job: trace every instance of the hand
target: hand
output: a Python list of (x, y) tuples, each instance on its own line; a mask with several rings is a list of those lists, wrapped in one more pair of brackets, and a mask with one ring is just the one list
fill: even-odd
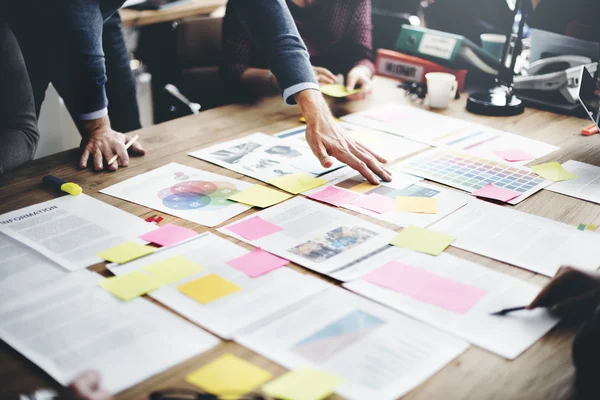
[(347, 97), (350, 100), (362, 100), (369, 96), (372, 92), (372, 76), (371, 71), (367, 67), (362, 65), (358, 65), (351, 70), (348, 74), (346, 80), (346, 87), (349, 92), (359, 87), (363, 90), (357, 93)]
[(110, 400), (114, 398), (107, 392), (101, 389), (100, 382), (100, 375), (96, 372), (88, 371), (74, 379), (72, 383), (66, 388), (63, 397), (60, 399), (73, 400)]
[(551, 281), (538, 295), (528, 307), (528, 309), (533, 309), (539, 307), (547, 307), (555, 314), (561, 316), (584, 313), (591, 310), (600, 303), (600, 273), (596, 272), (586, 272), (570, 267), (561, 267), (556, 275)]
[(323, 167), (328, 168), (333, 165), (332, 157), (346, 164), (356, 170), (372, 184), (379, 184), (377, 176), (386, 181), (392, 181), (392, 174), (382, 166), (387, 161), (382, 157), (374, 153), (364, 146), (356, 142), (346, 134), (343, 128), (337, 124), (320, 92), (315, 90), (305, 90), (295, 95), (296, 100), (300, 107), (307, 124), (306, 133), (306, 139), (313, 152), (317, 156)]
[[(129, 160), (129, 156), (124, 144), (129, 142), (131, 138), (121, 133), (111, 130), (109, 119), (105, 117), (97, 120), (85, 121), (79, 121), (78, 123), (82, 136), (81, 148), (82, 152), (79, 167), (83, 169), (87, 167), (88, 161), (92, 156), (93, 160), (94, 170), (101, 171), (106, 167), (109, 171), (116, 171), (119, 166), (127, 167)], [(132, 155), (143, 155), (145, 152), (139, 143), (135, 142), (129, 149)], [(105, 165), (116, 153), (119, 157), (110, 165)]]
[(313, 66), (313, 70), (316, 76), (317, 80), (319, 84), (332, 84), (336, 83), (337, 79), (336, 74), (335, 76), (332, 72), (325, 68), (321, 67), (317, 67)]

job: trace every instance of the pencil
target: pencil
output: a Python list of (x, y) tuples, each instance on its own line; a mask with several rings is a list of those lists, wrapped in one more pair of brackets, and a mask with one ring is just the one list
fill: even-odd
[[(125, 150), (129, 149), (129, 148), (139, 137), (139, 135), (135, 135), (125, 146)], [(118, 157), (118, 155), (116, 154), (108, 161), (108, 165), (110, 165), (116, 161)]]
[(504, 316), (510, 313), (517, 311), (526, 310), (527, 308), (527, 306), (521, 306), (519, 307), (509, 308), (505, 309), (492, 313), (490, 313), (490, 315), (497, 316)]

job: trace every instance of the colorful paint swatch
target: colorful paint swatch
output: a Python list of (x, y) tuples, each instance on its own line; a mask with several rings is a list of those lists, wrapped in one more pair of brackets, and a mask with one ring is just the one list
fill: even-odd
[(175, 256), (170, 258), (169, 258), (153, 264), (145, 266), (143, 269), (164, 284), (168, 285), (198, 274), (204, 270), (204, 267), (194, 262), (193, 262), (182, 256)]
[(110, 262), (113, 262), (123, 264), (136, 259), (152, 253), (156, 251), (156, 248), (131, 242), (126, 242), (97, 254), (98, 257)]
[(504, 150), (493, 152), (498, 156), (509, 162), (516, 162), (533, 160), (537, 158), (522, 150), (518, 149), (507, 149)]
[(303, 173), (295, 173), (271, 179), (268, 183), (281, 189), (293, 194), (298, 194), (315, 188), (323, 185), (327, 183), (326, 180)]
[(226, 229), (248, 240), (253, 241), (273, 234), (282, 231), (284, 228), (266, 221), (258, 216), (254, 216), (235, 224), (226, 227)]
[(416, 300), (434, 305), (453, 312), (463, 314), (469, 311), (487, 294), (486, 290), (440, 276), (432, 272), (395, 261), (392, 261), (363, 277), (364, 280), (408, 296)]
[(248, 205), (263, 208), (269, 207), (284, 201), (292, 197), (291, 195), (260, 185), (255, 185), (231, 196), (227, 199)]
[(312, 199), (339, 207), (349, 203), (362, 196), (360, 194), (351, 192), (334, 186), (330, 186), (316, 193), (307, 196)]
[(551, 162), (530, 167), (534, 172), (539, 175), (545, 179), (555, 182), (557, 182), (575, 179), (578, 177), (562, 167), (562, 165), (557, 162)]
[(380, 214), (384, 214), (394, 209), (395, 205), (394, 199), (375, 193), (374, 193), (361, 197), (351, 203), (353, 205), (357, 206), (366, 210), (374, 212)]
[(193, 237), (198, 236), (198, 233), (190, 229), (172, 224), (167, 224), (163, 226), (139, 237), (141, 239), (163, 247), (168, 247), (176, 244)]
[(278, 257), (259, 248), (257, 248), (243, 256), (237, 258), (226, 262), (227, 264), (253, 278), (263, 275), (271, 271), (286, 265), (290, 262), (288, 260)]
[(129, 273), (118, 276), (107, 278), (100, 282), (100, 286), (118, 298), (124, 301), (129, 301), (140, 296), (157, 289), (161, 286), (161, 282), (153, 276), (146, 275), (137, 270)]
[(472, 196), (491, 199), (507, 202), (521, 195), (521, 193), (511, 190), (503, 188), (497, 187), (491, 184), (489, 184), (471, 194)]
[(187, 382), (196, 386), (205, 391), (224, 398), (229, 398), (229, 396), (243, 395), (253, 391), (272, 377), (270, 373), (232, 354), (224, 354), (186, 377)]
[(396, 199), (396, 207), (398, 211), (405, 212), (417, 213), (432, 214), (437, 214), (437, 199), (432, 197), (404, 196), (397, 196)]
[(214, 273), (212, 273), (201, 278), (189, 282), (178, 287), (178, 290), (187, 296), (205, 305), (226, 296), (236, 292), (241, 291), (240, 287)]
[(436, 256), (442, 253), (456, 238), (448, 235), (413, 226), (409, 226), (401, 231), (390, 243), (395, 246), (409, 249), (415, 251)]
[(345, 85), (339, 84), (328, 84), (322, 85), (320, 87), (321, 92), (326, 95), (331, 97), (338, 98), (348, 97), (349, 96), (357, 93), (361, 91), (361, 89), (356, 89), (348, 91)]
[(317, 370), (304, 369), (290, 372), (289, 372), (262, 386), (262, 391), (266, 394), (274, 398), (288, 400), (320, 400), (325, 398), (332, 394), (335, 390), (343, 381), (343, 379), (332, 374)]

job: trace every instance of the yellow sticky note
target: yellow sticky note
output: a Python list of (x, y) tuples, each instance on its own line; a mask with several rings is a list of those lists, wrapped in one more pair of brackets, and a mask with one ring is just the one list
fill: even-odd
[(350, 132), (350, 134), (354, 140), (365, 146), (374, 146), (383, 145), (384, 141), (381, 136), (376, 136), (371, 133), (367, 131), (359, 130)]
[(139, 271), (133, 271), (133, 272), (105, 279), (100, 282), (100, 286), (118, 298), (124, 301), (128, 301), (157, 289), (161, 286), (161, 282), (152, 276), (146, 275)]
[(281, 189), (293, 194), (298, 194), (323, 185), (327, 183), (327, 181), (323, 179), (314, 177), (304, 173), (295, 173), (293, 174), (287, 175), (271, 179), (268, 183)]
[(534, 172), (539, 175), (544, 179), (556, 182), (570, 180), (578, 177), (562, 167), (562, 165), (557, 162), (552, 162), (550, 163), (542, 164), (530, 167)]
[(178, 290), (189, 297), (203, 304), (208, 304), (218, 299), (241, 290), (240, 287), (214, 273), (212, 273), (201, 278), (189, 282), (178, 287)]
[[(306, 120), (304, 116), (302, 116), (299, 118), (299, 122), (304, 123), (306, 123)], [(341, 119), (337, 118), (333, 118), (338, 122), (342, 122)]]
[(404, 196), (397, 196), (396, 199), (396, 204), (398, 211), (405, 212), (418, 213), (433, 214), (437, 214), (437, 199), (435, 198), (422, 197)]
[(326, 85), (321, 85), (320, 88), (321, 92), (326, 95), (331, 97), (340, 98), (346, 97), (352, 95), (361, 91), (363, 89), (356, 89), (348, 91), (345, 85), (339, 84), (328, 84)]
[(378, 187), (378, 185), (373, 185), (368, 182), (363, 182), (351, 188), (350, 189), (350, 190), (358, 193), (364, 194)]
[(97, 254), (97, 256), (107, 261), (122, 264), (155, 252), (156, 248), (130, 242), (126, 242)]
[(316, 370), (304, 369), (286, 373), (280, 377), (262, 386), (262, 391), (266, 394), (274, 398), (288, 400), (318, 400), (323, 399), (332, 394), (339, 385), (343, 382), (342, 378), (326, 372)]
[(597, 228), (598, 227), (594, 224), (589, 224), (586, 229), (591, 231), (595, 231)]
[(413, 226), (410, 226), (402, 230), (390, 243), (395, 246), (406, 248), (419, 252), (436, 256), (442, 253), (456, 238), (448, 235)]
[(144, 267), (144, 270), (151, 274), (154, 277), (164, 284), (171, 284), (197, 274), (203, 271), (205, 268), (189, 260), (182, 256), (175, 256)]
[(261, 385), (271, 379), (272, 375), (268, 372), (250, 363), (231, 354), (225, 354), (194, 372), (186, 377), (187, 382), (213, 394), (229, 398), (228, 396), (243, 395), (254, 390)]
[(248, 205), (264, 208), (277, 204), (292, 197), (291, 195), (260, 185), (255, 185), (247, 189), (237, 193), (227, 199)]

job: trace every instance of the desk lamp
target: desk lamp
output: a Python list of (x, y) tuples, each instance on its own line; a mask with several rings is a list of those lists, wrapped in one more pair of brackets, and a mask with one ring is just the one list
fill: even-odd
[(517, 56), (516, 52), (520, 45), (523, 35), (524, 27), (526, 19), (526, 14), (523, 9), (523, 0), (516, 0), (514, 11), (514, 21), (516, 22), (519, 12), (521, 12), (521, 16), (517, 34), (513, 30), (513, 25), (512, 23), (507, 37), (509, 38), (504, 45), (503, 54), (501, 61), (502, 67), (495, 78), (496, 86), (485, 92), (476, 92), (470, 95), (467, 104), (467, 110), (477, 114), (493, 116), (511, 116), (520, 114), (524, 112), (524, 102), (513, 93), (513, 84), (514, 72)]

